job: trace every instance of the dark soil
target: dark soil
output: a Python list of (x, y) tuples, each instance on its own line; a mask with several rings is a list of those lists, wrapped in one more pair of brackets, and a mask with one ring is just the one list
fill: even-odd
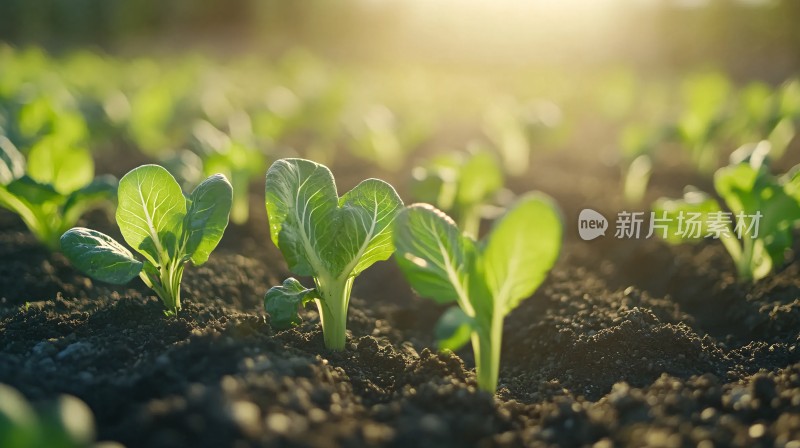
[[(625, 208), (619, 200), (618, 172), (577, 151), (537, 154), (535, 177), (510, 182), (516, 192), (537, 188), (554, 196), (563, 207), (567, 236), (561, 258), (543, 286), (506, 319), (499, 390), (495, 396), (477, 391), (470, 349), (452, 355), (435, 353), (432, 328), (444, 308), (414, 296), (392, 261), (377, 264), (356, 280), (350, 312), (347, 348), (340, 353), (325, 350), (316, 312), (310, 306), (300, 327), (279, 333), (271, 328), (262, 306), (264, 292), (290, 274), (268, 236), (261, 184), (253, 184), (251, 223), (230, 227), (219, 249), (203, 267), (188, 267), (183, 284), (184, 307), (177, 317), (164, 317), (161, 303), (138, 280), (123, 288), (95, 283), (73, 270), (64, 258), (41, 250), (13, 215), (0, 213), (0, 382), (11, 384), (36, 402), (64, 392), (84, 399), (96, 414), (100, 439), (120, 441), (128, 447), (373, 446), (465, 447), (470, 446), (776, 446), (800, 448), (800, 261), (793, 258), (777, 273), (753, 286), (735, 283), (732, 265), (721, 245), (712, 241), (697, 246), (669, 247), (655, 240), (616, 240), (611, 234), (593, 242), (579, 241), (575, 227), (579, 210), (592, 206), (610, 217)], [(674, 167), (656, 176), (650, 196), (679, 195), (684, 183), (703, 185), (702, 178)], [(376, 172), (333, 167), (343, 191)], [(114, 226), (104, 213), (87, 216), (90, 226), (115, 234)], [(382, 174), (402, 187), (405, 179)]]

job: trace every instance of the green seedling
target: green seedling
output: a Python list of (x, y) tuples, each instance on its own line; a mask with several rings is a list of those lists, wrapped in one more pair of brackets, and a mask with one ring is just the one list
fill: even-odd
[(297, 275), (314, 277), (315, 289), (304, 288), (295, 278), (288, 278), (282, 285), (271, 288), (265, 296), (265, 307), (271, 318), (271, 323), (280, 329), (299, 324), (298, 307), (313, 300), (318, 307), (326, 347), (333, 350), (343, 350), (346, 339), (346, 323), (352, 285), (356, 277), (375, 262), (388, 259), (394, 251), (392, 240), (393, 222), (403, 203), (391, 185), (378, 179), (367, 179), (339, 198), (331, 171), (325, 166), (304, 159), (280, 159), (271, 166), (266, 175), (266, 203), (272, 240), (281, 251), (291, 272)]
[(632, 124), (623, 129), (620, 139), (620, 145), (623, 161), (623, 196), (627, 204), (638, 204), (643, 200), (652, 174), (652, 164), (651, 155), (660, 140), (659, 136), (653, 131), (650, 126), (638, 124)]
[(778, 89), (773, 90), (766, 84), (755, 82), (744, 87), (739, 93), (738, 102), (735, 115), (731, 118), (730, 133), (740, 141), (755, 141), (766, 140), (770, 142), (771, 148), (771, 158), (775, 160), (780, 159), (794, 138), (796, 133), (795, 119), (796, 115), (792, 110), (793, 84), (790, 82)]
[(503, 189), (504, 180), (502, 171), (496, 158), (489, 151), (477, 151), (467, 154), (456, 152), (435, 157), (423, 166), (417, 167), (412, 171), (411, 193), (416, 201), (430, 203), (454, 217), (460, 228), (470, 236), (477, 238), (480, 228), (480, 224), (487, 207), (487, 203)]
[(504, 170), (512, 176), (520, 176), (526, 173), (530, 166), (531, 150), (531, 142), (521, 112), (521, 106), (513, 99), (506, 98), (497, 101), (485, 111), (482, 125), (484, 133), (496, 148), (501, 156)]
[(351, 149), (355, 155), (371, 162), (383, 169), (389, 171), (396, 171), (404, 166), (407, 155), (415, 150), (430, 134), (430, 125), (421, 118), (422, 114), (416, 114), (411, 117), (419, 117), (415, 120), (402, 120), (386, 106), (380, 105), (375, 105), (350, 123), (349, 128), (352, 139)]
[(30, 149), (27, 160), (6, 137), (0, 135), (0, 205), (18, 215), (37, 239), (51, 250), (59, 250), (59, 239), (62, 233), (76, 224), (82, 215), (89, 210), (110, 203), (116, 191), (116, 179), (111, 176), (94, 177), (94, 164), (90, 153), (85, 149), (65, 146), (54, 136), (45, 137)]
[(97, 280), (113, 284), (125, 284), (138, 275), (163, 301), (168, 315), (172, 315), (181, 309), (180, 287), (185, 265), (190, 259), (195, 266), (204, 264), (218, 244), (227, 226), (232, 202), (232, 187), (224, 175), (214, 175), (203, 181), (187, 198), (171, 174), (165, 169), (156, 165), (144, 165), (133, 170), (122, 178), (119, 185), (116, 219), (124, 240), (144, 257), (144, 261), (137, 260), (130, 251), (112, 238), (100, 232), (84, 228), (72, 228), (61, 237), (62, 250), (75, 267)]
[[(718, 201), (705, 193), (690, 188), (681, 200), (661, 199), (653, 205), (655, 217), (666, 221), (666, 240), (673, 244), (697, 242), (705, 238), (716, 238), (721, 241), (735, 264), (739, 280), (743, 282), (756, 281), (763, 278), (785, 262), (785, 253), (792, 245), (792, 231), (800, 220), (800, 165), (779, 178), (771, 174), (768, 167), (769, 143), (765, 141), (755, 145), (747, 145), (731, 155), (731, 164), (718, 170), (714, 176), (715, 191), (724, 202), (727, 212)], [(687, 232), (688, 221), (693, 216), (701, 218), (700, 224), (693, 232)]]
[(729, 80), (723, 74), (713, 72), (694, 75), (686, 78), (680, 86), (684, 104), (684, 111), (677, 123), (676, 130), (681, 143), (687, 148), (693, 165), (701, 172), (711, 172), (717, 166), (719, 153), (716, 140), (722, 130), (728, 101), (732, 88)]
[(229, 178), (233, 187), (233, 207), (231, 213), (231, 220), (237, 224), (244, 224), (249, 219), (249, 189), (250, 181), (257, 175), (262, 174), (266, 159), (265, 154), (253, 145), (245, 143), (246, 139), (236, 140), (216, 128), (208, 122), (202, 121), (195, 126), (194, 135), (199, 145), (197, 152), (202, 165), (202, 171), (206, 176), (216, 173), (222, 173)]
[(531, 193), (524, 196), (503, 216), (496, 223), (487, 237), (479, 242), (462, 233), (446, 214), (427, 204), (415, 204), (403, 210), (396, 218), (394, 240), (397, 251), (395, 257), (406, 278), (417, 293), (443, 304), (456, 302), (457, 306), (446, 311), (437, 324), (436, 333), (440, 348), (456, 350), (471, 340), (476, 362), (477, 380), (480, 388), (493, 393), (497, 387), (504, 317), (537, 289), (557, 259), (562, 243), (562, 221), (556, 205), (549, 197), (539, 193)]
[(10, 448), (122, 448), (120, 444), (109, 442), (96, 443), (94, 419), (91, 411), (83, 401), (75, 397), (63, 395), (40, 412), (36, 412), (33, 406), (16, 389), (0, 383), (0, 446)]

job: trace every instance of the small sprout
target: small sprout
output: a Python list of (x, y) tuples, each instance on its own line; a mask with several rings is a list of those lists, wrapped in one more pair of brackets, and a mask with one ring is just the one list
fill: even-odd
[(224, 175), (214, 175), (205, 180), (186, 198), (179, 185), (167, 170), (157, 165), (144, 165), (133, 170), (123, 177), (119, 185), (116, 219), (125, 241), (145, 258), (140, 262), (123, 246), (105, 234), (85, 228), (72, 228), (61, 237), (62, 250), (75, 267), (95, 279), (113, 284), (125, 284), (138, 275), (148, 287), (152, 288), (164, 303), (167, 314), (174, 314), (181, 309), (180, 288), (185, 263), (190, 260), (197, 266), (204, 264), (218, 244), (228, 223), (232, 199), (232, 187)]
[(296, 280), (290, 277), (283, 285), (271, 288), (265, 298), (265, 308), (270, 315), (272, 324), (281, 329), (299, 324), (298, 307), (313, 299), (318, 307), (326, 347), (333, 350), (343, 350), (346, 339), (346, 322), (351, 290), (355, 277), (375, 262), (388, 259), (394, 251), (392, 240), (393, 220), (403, 204), (391, 184), (375, 179), (365, 180), (340, 198), (331, 172), (324, 166), (304, 159), (280, 159), (272, 165), (266, 176), (266, 203), (272, 240), (281, 251), (291, 271), (297, 275), (314, 277), (316, 289), (306, 289)]
[(428, 204), (415, 204), (401, 211), (396, 219), (394, 241), (397, 250), (395, 257), (403, 273), (417, 293), (443, 304), (456, 302), (457, 306), (445, 312), (437, 325), (436, 333), (440, 348), (456, 350), (471, 340), (475, 356), (478, 384), (481, 389), (492, 392), (496, 390), (498, 378), (503, 324), (504, 317), (537, 289), (557, 259), (562, 243), (562, 221), (556, 205), (549, 197), (539, 193), (531, 193), (524, 196), (503, 216), (496, 223), (486, 238), (478, 242), (461, 232), (450, 217)]
[(30, 150), (27, 160), (6, 137), (0, 135), (0, 206), (19, 215), (33, 235), (53, 252), (59, 250), (59, 238), (64, 231), (75, 225), (82, 215), (89, 210), (110, 203), (116, 191), (116, 179), (111, 176), (94, 177), (94, 164), (89, 152), (85, 149), (62, 146), (55, 136), (49, 136), (42, 139)]
[[(739, 280), (743, 282), (756, 281), (766, 276), (785, 262), (785, 253), (792, 245), (792, 230), (800, 220), (800, 165), (782, 177), (773, 176), (768, 169), (770, 143), (764, 141), (758, 144), (742, 147), (731, 155), (731, 164), (718, 170), (713, 177), (716, 193), (723, 199), (727, 212), (716, 199), (700, 191), (688, 189), (683, 199), (661, 199), (652, 206), (656, 217), (668, 223), (666, 231), (667, 241), (673, 244), (688, 242), (697, 242), (708, 237), (719, 238), (735, 263)], [(701, 217), (700, 226), (691, 233), (678, 227), (690, 216)]]
[(487, 151), (475, 151), (469, 154), (453, 153), (434, 157), (425, 165), (412, 170), (412, 181), (411, 188), (414, 199), (420, 202), (432, 203), (442, 210), (454, 217), (460, 228), (470, 236), (477, 237), (480, 229), (481, 220), (487, 213), (487, 203), (502, 191), (504, 180), (501, 168), (493, 154)]
[(652, 172), (652, 162), (651, 155), (657, 146), (664, 138), (663, 131), (654, 130), (651, 126), (640, 124), (633, 124), (624, 128), (620, 137), (620, 147), (623, 160), (623, 196), (627, 204), (634, 205), (640, 203), (644, 198)]

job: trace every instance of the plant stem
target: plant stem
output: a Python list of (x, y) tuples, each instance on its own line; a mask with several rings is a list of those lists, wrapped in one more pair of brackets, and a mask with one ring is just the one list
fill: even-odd
[(166, 266), (162, 266), (161, 271), (161, 275), (162, 293), (159, 295), (167, 309), (167, 314), (175, 314), (181, 310), (181, 302), (180, 298), (181, 290), (180, 288), (185, 264), (178, 259), (175, 263)]
[(481, 217), (480, 212), (480, 206), (479, 204), (473, 205), (464, 209), (461, 224), (461, 230), (468, 235), (475, 239), (478, 239), (480, 230)]
[(488, 329), (480, 328), (472, 333), (472, 342), (476, 365), (477, 382), (480, 389), (491, 393), (495, 393), (498, 381), (502, 339), (503, 318), (501, 313), (495, 310)]
[(348, 277), (344, 279), (336, 279), (314, 278), (321, 299), (315, 299), (319, 311), (325, 345), (330, 350), (343, 350), (346, 342), (346, 333), (347, 315), (353, 282), (355, 277)]

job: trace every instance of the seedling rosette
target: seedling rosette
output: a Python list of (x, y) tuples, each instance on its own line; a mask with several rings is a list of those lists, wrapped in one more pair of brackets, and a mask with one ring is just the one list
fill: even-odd
[(112, 238), (100, 232), (85, 228), (72, 228), (61, 237), (62, 250), (75, 267), (97, 280), (113, 284), (125, 284), (138, 275), (148, 287), (153, 289), (165, 305), (167, 314), (174, 314), (181, 309), (180, 287), (185, 265), (189, 261), (198, 266), (204, 264), (218, 244), (228, 223), (232, 200), (232, 187), (224, 175), (214, 175), (205, 180), (190, 195), (185, 196), (173, 176), (165, 169), (156, 165), (144, 165), (133, 170), (122, 178), (119, 185), (116, 219), (125, 241), (145, 258), (143, 262), (135, 258), (130, 251)]
[(444, 313), (437, 325), (436, 334), (441, 349), (457, 350), (471, 340), (475, 356), (478, 386), (483, 390), (495, 392), (498, 380), (503, 323), (504, 317), (537, 289), (557, 259), (562, 244), (562, 221), (556, 205), (549, 197), (539, 193), (529, 193), (521, 198), (506, 214), (497, 221), (488, 236), (478, 242), (461, 232), (450, 217), (429, 204), (415, 204), (404, 209), (396, 219), (394, 241), (397, 251), (395, 257), (406, 278), (419, 295), (430, 298), (441, 304), (452, 303), (457, 304)]
[(268, 171), (266, 178), (266, 203), (272, 240), (281, 251), (291, 272), (297, 275), (314, 277), (315, 288), (306, 288), (294, 278), (287, 279), (282, 285), (271, 288), (265, 296), (265, 307), (271, 318), (271, 323), (280, 329), (299, 324), (298, 307), (314, 300), (318, 308), (326, 347), (333, 350), (343, 350), (346, 340), (346, 322), (351, 290), (356, 277), (375, 262), (388, 259), (394, 251), (392, 240), (393, 220), (404, 204), (391, 185), (378, 179), (367, 179), (339, 198), (333, 176), (327, 167), (304, 159), (282, 159), (275, 162)]
[[(765, 277), (785, 262), (785, 254), (792, 244), (792, 231), (800, 221), (800, 164), (783, 176), (775, 176), (770, 173), (768, 163), (771, 146), (765, 141), (759, 144), (744, 147), (732, 154), (730, 165), (717, 170), (714, 176), (714, 187), (723, 203), (700, 191), (689, 189), (682, 199), (661, 199), (654, 204), (653, 209), (656, 217), (666, 223), (666, 240), (673, 244), (697, 242), (705, 238), (712, 237), (720, 240), (735, 264), (739, 280), (743, 282), (756, 281)], [(701, 227), (692, 233), (679, 228), (689, 214), (702, 216)]]
[(0, 135), (0, 206), (17, 214), (36, 238), (53, 252), (59, 250), (59, 238), (63, 232), (76, 224), (82, 215), (91, 209), (109, 205), (116, 190), (116, 179), (111, 176), (94, 177), (94, 164), (90, 153), (85, 149), (66, 146), (53, 136), (45, 137), (29, 150), (27, 161), (7, 137)]

